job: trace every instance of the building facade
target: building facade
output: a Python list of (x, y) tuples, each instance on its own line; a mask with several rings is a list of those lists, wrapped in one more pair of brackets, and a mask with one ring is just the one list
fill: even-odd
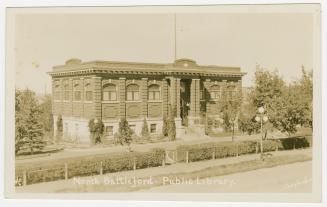
[(63, 121), (63, 136), (78, 142), (89, 142), (89, 130), (88, 126), (89, 120), (94, 118), (102, 120), (105, 126), (105, 135), (109, 140), (118, 130), (119, 120), (123, 117), (127, 118), (130, 126), (136, 134), (141, 134), (144, 117), (147, 121), (150, 134), (162, 134), (163, 116), (168, 116), (170, 112), (174, 111), (177, 135), (182, 134), (185, 127), (204, 124), (205, 116), (219, 116), (217, 109), (218, 100), (222, 98), (222, 91), (227, 90), (233, 93), (242, 89), (242, 77), (245, 73), (241, 72), (238, 67), (201, 66), (191, 59), (180, 59), (170, 64), (99, 61), (83, 62), (78, 59), (71, 59), (66, 61), (65, 65), (55, 66), (50, 73), (52, 80), (54, 131), (57, 132), (57, 120), (60, 115)]

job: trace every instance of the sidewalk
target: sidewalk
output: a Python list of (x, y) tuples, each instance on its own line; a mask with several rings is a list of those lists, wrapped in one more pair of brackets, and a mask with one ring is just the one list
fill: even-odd
[[(56, 153), (41, 155), (43, 156), (21, 159), (16, 159), (15, 163), (16, 165), (25, 164), (29, 164), (34, 162), (45, 161), (49, 162), (50, 161), (59, 159), (70, 158), (89, 155), (90, 156), (94, 155), (110, 153), (115, 152), (122, 152), (126, 151), (126, 146), (123, 147), (119, 145), (115, 146), (109, 146), (100, 145), (87, 148), (82, 149), (78, 148), (68, 148)], [(210, 142), (221, 142), (230, 141), (233, 139), (229, 136), (227, 137), (221, 137), (217, 138), (211, 137), (204, 137), (197, 140), (184, 140), (180, 139), (172, 142), (165, 141), (167, 142), (150, 143), (142, 144), (132, 144), (131, 146), (134, 151), (148, 151), (153, 148), (163, 148), (169, 150), (174, 149), (180, 145), (205, 143)], [(234, 138), (235, 141), (258, 140), (258, 135), (246, 135), (240, 136)]]
[[(188, 163), (176, 163), (176, 164), (159, 167), (140, 169), (133, 171), (126, 171), (113, 173), (109, 173), (104, 175), (98, 175), (94, 176), (82, 177), (80, 179), (85, 181), (89, 180), (95, 180), (102, 181), (109, 178), (114, 179), (118, 177), (126, 179), (139, 178), (146, 178), (161, 175), (167, 175), (177, 173), (185, 173), (192, 172), (205, 169), (209, 167), (236, 163), (246, 161), (258, 159), (260, 155), (258, 154), (253, 154), (249, 155), (244, 155), (236, 157), (232, 157), (221, 159), (203, 161)], [(16, 192), (26, 192), (30, 193), (33, 192), (45, 193), (56, 192), (69, 189), (77, 189), (82, 186), (77, 183), (76, 179), (72, 178), (73, 179), (63, 180), (29, 185), (20, 187), (16, 187)], [(306, 155), (311, 156), (312, 150), (310, 149), (304, 149), (300, 150), (295, 150), (285, 151), (271, 152), (274, 156), (278, 156), (294, 154), (302, 154)], [(113, 186), (113, 190), (116, 188)]]

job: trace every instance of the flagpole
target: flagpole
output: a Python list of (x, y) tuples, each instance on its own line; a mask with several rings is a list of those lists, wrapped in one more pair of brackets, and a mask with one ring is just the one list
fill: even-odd
[(176, 13), (174, 13), (174, 51), (175, 55), (174, 53), (175, 59), (176, 61), (177, 58), (177, 46), (176, 35), (177, 37), (176, 30)]

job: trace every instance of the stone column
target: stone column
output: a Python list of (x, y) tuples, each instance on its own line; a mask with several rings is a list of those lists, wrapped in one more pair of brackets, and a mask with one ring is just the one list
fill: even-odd
[(126, 78), (122, 77), (120, 78), (119, 79), (119, 95), (120, 109), (119, 114), (120, 112), (120, 118), (122, 118), (126, 117)]
[[(170, 99), (169, 103), (170, 107), (169, 110), (173, 110), (176, 106), (176, 82), (174, 77), (170, 77), (169, 80), (170, 78), (170, 86), (169, 91), (170, 89), (170, 94), (168, 95), (170, 95), (169, 99)], [(171, 111), (168, 112), (171, 113)]]
[(242, 96), (243, 98), (242, 89), (242, 80), (238, 80), (237, 85), (237, 90), (238, 94)]
[(200, 79), (192, 79), (191, 86), (191, 94), (190, 101), (191, 101), (190, 105), (190, 109), (189, 124), (193, 125), (199, 123), (200, 119)]
[(162, 82), (161, 96), (162, 102), (162, 112), (163, 116), (166, 115), (167, 117), (168, 113), (168, 88), (167, 79), (163, 79)]
[(180, 78), (176, 78), (176, 117), (179, 118), (180, 118)]
[(93, 98), (94, 110), (94, 114), (95, 118), (100, 119), (102, 118), (102, 100), (101, 102), (102, 96), (102, 82), (101, 84), (102, 78), (100, 77), (92, 77), (93, 81)]
[(141, 83), (141, 96), (142, 104), (141, 102), (142, 108), (142, 113), (143, 117), (147, 117), (148, 115), (148, 105), (147, 100), (148, 102), (148, 85), (147, 87), (148, 83), (148, 78), (142, 78)]

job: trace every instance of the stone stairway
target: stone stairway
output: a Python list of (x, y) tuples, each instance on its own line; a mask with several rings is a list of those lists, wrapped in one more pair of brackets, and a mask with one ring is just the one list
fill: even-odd
[(210, 139), (210, 137), (206, 135), (205, 136), (205, 131), (204, 126), (198, 125), (199, 126), (194, 126), (186, 127), (185, 130), (185, 135), (181, 137), (184, 140), (197, 140)]

